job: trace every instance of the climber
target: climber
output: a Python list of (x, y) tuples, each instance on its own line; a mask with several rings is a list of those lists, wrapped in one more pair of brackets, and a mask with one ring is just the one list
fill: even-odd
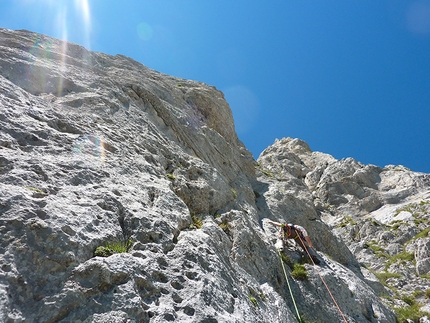
[(306, 230), (302, 226), (290, 224), (281, 223), (268, 220), (268, 223), (280, 227), (280, 238), (276, 244), (277, 248), (282, 250), (286, 242), (286, 239), (294, 239), (300, 246), (305, 252), (306, 255), (308, 252), (315, 264), (319, 264), (320, 260), (318, 259), (317, 254), (309, 237)]

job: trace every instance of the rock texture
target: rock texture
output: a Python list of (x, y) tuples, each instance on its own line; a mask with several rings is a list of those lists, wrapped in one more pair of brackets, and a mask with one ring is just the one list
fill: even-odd
[(276, 229), (267, 224), (266, 219), (298, 223), (307, 229), (323, 262), (317, 267), (305, 262), (306, 280), (294, 279), (293, 264), (303, 262), (303, 255), (294, 243), (284, 251), (287, 277), (301, 317), (307, 322), (394, 322), (408, 319), (425, 321), (430, 308), (429, 275), (430, 260), (428, 228), (430, 201), (429, 175), (413, 172), (401, 166), (376, 167), (348, 159), (339, 161), (326, 154), (314, 152), (301, 140), (286, 138), (275, 142), (255, 161), (236, 135), (231, 111), (221, 92), (211, 86), (158, 73), (126, 57), (91, 52), (80, 46), (26, 31), (0, 30), (0, 322), (297, 322), (297, 315), (278, 254), (274, 247)]
[[(314, 224), (301, 220), (317, 243), (320, 250), (349, 267), (357, 261), (364, 280), (392, 308), (396, 309), (399, 322), (406, 322), (407, 318), (417, 323), (420, 316), (423, 322), (430, 311), (430, 234), (430, 174), (411, 172), (407, 167), (389, 165), (383, 168), (372, 165), (364, 165), (351, 158), (337, 160), (329, 155), (311, 151), (306, 143), (298, 139), (285, 138), (277, 141), (259, 156), (260, 170), (278, 184), (278, 190), (288, 191), (280, 183), (288, 182), (291, 198), (302, 196), (303, 201), (308, 203), (308, 219), (313, 219)], [(326, 224), (331, 232), (348, 247), (350, 253), (326, 238), (320, 223)], [(288, 216), (284, 220), (299, 219), (305, 208), (301, 207), (298, 212), (289, 209), (281, 210)], [(302, 184), (299, 191), (290, 190), (300, 186), (291, 184), (292, 180)], [(291, 203), (283, 202), (279, 206), (291, 208)]]

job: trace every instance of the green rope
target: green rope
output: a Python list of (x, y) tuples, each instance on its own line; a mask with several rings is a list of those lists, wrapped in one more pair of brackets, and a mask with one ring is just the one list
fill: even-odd
[(289, 281), (285, 268), (282, 258), (281, 253), (278, 249), (278, 252), (282, 267), (284, 272), (288, 287), (293, 303), (296, 311), (299, 322), (299, 323), (303, 323), (302, 322), (296, 303), (290, 286)]

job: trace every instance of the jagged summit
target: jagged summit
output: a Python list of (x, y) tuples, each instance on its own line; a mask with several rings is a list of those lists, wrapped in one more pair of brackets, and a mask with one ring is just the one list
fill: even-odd
[[(428, 306), (429, 265), (428, 208), (430, 187), (428, 175), (392, 166), (383, 169), (348, 159), (339, 161), (327, 154), (312, 151), (306, 143), (298, 139), (283, 138), (267, 148), (256, 161), (237, 137), (231, 111), (221, 92), (211, 86), (158, 73), (127, 57), (91, 52), (82, 47), (31, 32), (0, 29), (0, 321), (8, 322), (297, 322), (297, 317), (278, 254), (274, 247), (277, 231), (268, 225), (266, 219), (296, 223), (307, 229), (323, 261), (318, 270), (308, 263), (303, 264), (308, 278), (302, 281), (291, 277), (295, 263), (302, 261), (301, 251), (292, 244), (284, 253), (291, 266), (286, 268), (300, 315), (308, 322), (342, 322), (342, 313), (349, 322), (393, 322), (406, 316), (392, 308), (416, 309), (415, 314), (424, 317), (417, 304)], [(326, 282), (338, 304), (339, 310), (323, 286), (321, 278)]]

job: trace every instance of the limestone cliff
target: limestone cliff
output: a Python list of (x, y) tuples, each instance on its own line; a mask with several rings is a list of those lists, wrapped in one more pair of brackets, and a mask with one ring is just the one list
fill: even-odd
[[(284, 220), (304, 223), (318, 244), (319, 249), (341, 263), (353, 263), (357, 260), (365, 282), (391, 307), (396, 310), (398, 322), (405, 322), (409, 319), (413, 322), (430, 322), (428, 318), (430, 310), (430, 239), (429, 235), (430, 211), (430, 174), (411, 172), (407, 167), (389, 165), (383, 168), (372, 165), (364, 165), (351, 158), (337, 160), (330, 155), (311, 151), (306, 143), (298, 139), (285, 138), (277, 141), (262, 153), (259, 159), (261, 178), (266, 177), (290, 195), (289, 199), (294, 200), (301, 196), (303, 201), (307, 202), (306, 213), (302, 206), (296, 211), (288, 201), (279, 204)], [(334, 245), (330, 235), (328, 240), (322, 222), (344, 243)], [(307, 222), (300, 218), (305, 213), (309, 214), (308, 219), (315, 223)], [(301, 185), (283, 184), (295, 181)], [(350, 252), (344, 250), (342, 246), (347, 246)], [(289, 197), (283, 194), (283, 199)]]
[[(394, 322), (405, 317), (393, 307), (406, 308), (428, 303), (428, 273), (430, 265), (428, 225), (429, 176), (393, 166), (382, 169), (348, 159), (339, 161), (326, 154), (312, 152), (303, 141), (290, 139), (278, 140), (255, 161), (236, 135), (231, 111), (221, 92), (211, 86), (158, 73), (126, 57), (91, 52), (80, 46), (30, 32), (0, 30), (0, 322), (297, 322), (297, 316), (274, 242), (277, 230), (267, 225), (266, 218), (297, 223), (307, 228), (323, 261), (317, 268), (305, 262), (307, 280), (294, 279), (289, 265), (286, 270), (299, 313), (305, 322)], [(303, 261), (300, 250), (292, 244), (285, 253), (290, 265)], [(393, 273), (381, 284), (379, 273)], [(322, 283), (329, 287), (332, 298)]]

